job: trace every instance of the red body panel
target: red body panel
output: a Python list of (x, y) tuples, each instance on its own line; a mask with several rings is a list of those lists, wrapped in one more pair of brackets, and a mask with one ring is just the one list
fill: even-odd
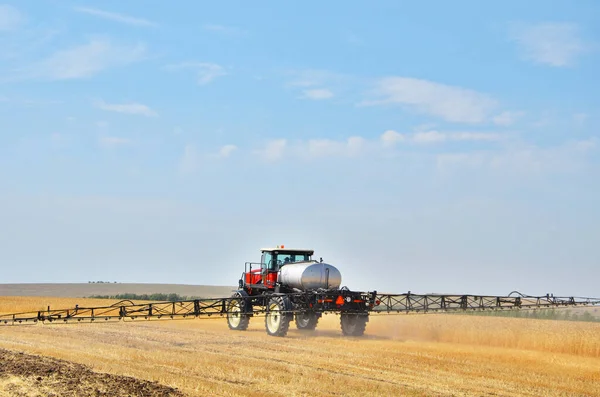
[[(262, 274), (261, 273), (261, 269), (252, 269), (252, 271), (245, 273), (245, 280), (246, 284), (263, 284)], [(264, 283), (268, 288), (274, 288), (275, 284), (277, 280), (277, 272), (267, 272), (266, 279)]]

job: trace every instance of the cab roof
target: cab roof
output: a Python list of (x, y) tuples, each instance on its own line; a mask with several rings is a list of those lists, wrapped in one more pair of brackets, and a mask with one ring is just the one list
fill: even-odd
[(288, 248), (275, 247), (273, 248), (261, 248), (261, 252), (272, 252), (276, 251), (280, 253), (303, 253), (307, 254), (312, 255), (314, 254), (314, 250), (310, 249)]

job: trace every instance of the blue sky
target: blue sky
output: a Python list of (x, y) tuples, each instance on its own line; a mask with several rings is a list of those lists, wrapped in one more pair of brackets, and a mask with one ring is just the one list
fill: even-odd
[(600, 3), (595, 1), (563, 2), (534, 1), (474, 2), (336, 2), (266, 3), (182, 1), (171, 7), (165, 2), (82, 1), (9, 1), (0, 5), (0, 262), (5, 282), (86, 282), (90, 280), (235, 285), (246, 261), (258, 260), (260, 247), (281, 244), (314, 248), (325, 260), (341, 268), (344, 284), (351, 288), (395, 292), (445, 292), (502, 294), (512, 291), (600, 296), (600, 194), (599, 127)]

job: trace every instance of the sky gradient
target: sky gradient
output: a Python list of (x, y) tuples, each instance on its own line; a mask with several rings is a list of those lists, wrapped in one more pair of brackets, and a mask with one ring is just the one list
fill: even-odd
[(344, 286), (362, 290), (504, 294), (516, 290), (531, 294), (600, 296), (600, 128), (600, 2), (509, 1), (493, 4), (476, 1), (442, 2), (302, 2), (297, 4), (181, 1), (176, 8), (164, 2), (24, 0), (0, 3), (0, 263), (3, 282), (86, 282), (90, 280), (236, 285), (246, 261), (258, 261), (260, 247), (279, 245), (310, 248), (341, 270)]

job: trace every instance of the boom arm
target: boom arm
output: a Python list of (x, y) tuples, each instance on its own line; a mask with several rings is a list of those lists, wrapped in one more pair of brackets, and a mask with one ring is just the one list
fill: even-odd
[(433, 312), (479, 310), (535, 309), (539, 308), (596, 305), (600, 304), (600, 298), (566, 297), (556, 297), (549, 294), (542, 296), (531, 296), (514, 291), (506, 296), (460, 295), (426, 294), (413, 294), (409, 292), (405, 294), (380, 294), (375, 297), (381, 303), (373, 308), (372, 312)]
[[(288, 297), (295, 296), (308, 304), (286, 310), (285, 313), (298, 313), (310, 311), (317, 313), (354, 313), (358, 314), (381, 313), (442, 312), (458, 311), (532, 309), (551, 307), (566, 307), (600, 305), (600, 298), (562, 297), (555, 297), (551, 295), (539, 296), (528, 296), (515, 291), (505, 296), (422, 294), (379, 294), (375, 292), (354, 292), (342, 289), (336, 290), (287, 294)], [(241, 307), (251, 307), (251, 311), (243, 314), (257, 315), (268, 313), (268, 308), (256, 301), (256, 297), (211, 298), (170, 302), (159, 302), (136, 304), (130, 301), (121, 301), (109, 306), (97, 307), (79, 307), (64, 309), (36, 311), (0, 315), (0, 325), (13, 325), (42, 322), (99, 321), (134, 319), (154, 319), (182, 317), (209, 317), (215, 315), (221, 316), (232, 313), (229, 308), (236, 302), (246, 301)]]

